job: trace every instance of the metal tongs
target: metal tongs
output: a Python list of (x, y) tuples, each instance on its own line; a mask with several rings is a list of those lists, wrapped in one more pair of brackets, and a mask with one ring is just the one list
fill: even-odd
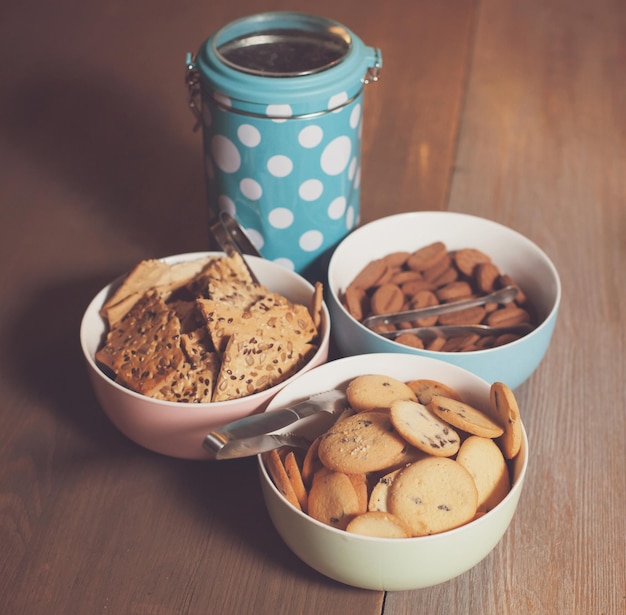
[(471, 325), (440, 325), (416, 327), (389, 331), (380, 331), (380, 327), (405, 322), (409, 322), (459, 311), (470, 308), (492, 303), (507, 303), (515, 299), (518, 293), (517, 286), (507, 286), (503, 288), (483, 296), (467, 300), (452, 302), (446, 304), (386, 314), (370, 316), (361, 323), (385, 338), (393, 339), (403, 334), (411, 333), (428, 340), (436, 337), (464, 335), (471, 333), (482, 335), (489, 335), (507, 333), (516, 333), (525, 334), (533, 330), (533, 325), (526, 323), (499, 327), (479, 324)]
[[(209, 230), (211, 235), (223, 251), (229, 256), (237, 252), (240, 256), (251, 255), (261, 257), (260, 253), (251, 241), (245, 232), (233, 217), (225, 211), (221, 211), (214, 220), (210, 223)], [(245, 258), (242, 258), (253, 281), (257, 284), (260, 284), (256, 276), (248, 264)]]
[(253, 456), (285, 445), (300, 448), (308, 448), (315, 438), (323, 433), (336, 422), (346, 409), (345, 391), (335, 389), (317, 394), (288, 406), (239, 419), (209, 433), (203, 441), (203, 446), (213, 459), (221, 460)]

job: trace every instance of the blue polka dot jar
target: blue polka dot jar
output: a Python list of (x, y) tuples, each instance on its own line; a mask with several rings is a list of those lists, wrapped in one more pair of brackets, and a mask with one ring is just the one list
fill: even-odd
[(361, 144), (364, 85), (377, 79), (382, 63), (380, 50), (365, 46), (348, 28), (332, 20), (294, 12), (268, 12), (241, 19), (229, 24), (207, 39), (193, 60), (188, 59), (188, 80), (191, 96), (203, 128), (204, 153), (209, 203), (214, 212), (227, 211), (236, 219), (263, 256), (299, 272), (304, 272), (323, 254), (328, 252), (358, 224), (361, 174)]

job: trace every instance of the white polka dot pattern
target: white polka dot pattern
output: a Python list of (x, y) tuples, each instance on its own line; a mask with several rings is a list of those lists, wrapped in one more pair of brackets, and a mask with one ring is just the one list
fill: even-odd
[(234, 112), (227, 96), (213, 95), (217, 101), (205, 100), (203, 104), (207, 175), (212, 202), (235, 217), (264, 257), (296, 271), (303, 271), (323, 253), (338, 243), (359, 222), (361, 126), (362, 111), (361, 94), (349, 103), (347, 93), (341, 90), (327, 100), (327, 111), (310, 117), (292, 117), (291, 106), (279, 103), (266, 106), (266, 117), (258, 117)]

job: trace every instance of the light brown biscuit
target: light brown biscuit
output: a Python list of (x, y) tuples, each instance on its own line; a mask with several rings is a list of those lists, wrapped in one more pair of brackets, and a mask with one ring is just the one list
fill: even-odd
[(501, 435), (504, 431), (502, 427), (488, 416), (482, 411), (464, 402), (440, 395), (434, 395), (428, 407), (430, 411), (444, 421), (457, 428), (471, 434), (489, 438), (495, 438)]
[(447, 257), (447, 249), (444, 243), (440, 241), (436, 241), (417, 250), (410, 255), (406, 262), (407, 266), (411, 269), (420, 272), (428, 269), (436, 265), (436, 264)]
[(449, 457), (457, 453), (460, 445), (460, 437), (451, 426), (434, 415), (423, 405), (416, 401), (397, 401), (391, 404), (390, 415), (392, 423), (400, 435), (408, 442), (417, 448), (431, 455), (443, 457)]
[(468, 471), (454, 460), (447, 458), (428, 457), (409, 466), (400, 472), (391, 485), (388, 498), (389, 511), (404, 521), (409, 527), (413, 536), (423, 536), (443, 532), (465, 524), (473, 519), (477, 510), (478, 494), (474, 480)]
[(321, 326), (322, 320), (323, 291), (323, 284), (319, 281), (315, 283), (314, 292), (311, 299), (310, 310), (312, 321), (315, 328), (319, 331)]
[(419, 281), (423, 281), (422, 273), (411, 270), (407, 270), (403, 269), (396, 272), (391, 279), (390, 282), (397, 285), (402, 286), (404, 291), (404, 285), (412, 282)]
[[(420, 290), (413, 295), (411, 299), (411, 309), (420, 309), (437, 306), (439, 302), (435, 293), (430, 290)], [(426, 327), (436, 325), (439, 316), (425, 316), (427, 317), (416, 318), (413, 322), (414, 326), (419, 327), (423, 326)]]
[[(434, 288), (439, 288), (455, 281), (459, 278), (459, 274), (457, 270), (454, 266), (450, 265), (445, 269), (436, 277), (431, 279), (431, 282)], [(424, 272), (424, 276), (426, 277), (428, 272)]]
[(363, 267), (353, 280), (351, 284), (358, 288), (367, 289), (379, 284), (381, 279), (386, 273), (388, 268), (384, 260), (382, 258), (371, 261)]
[(518, 307), (513, 304), (510, 304), (505, 307), (496, 310), (490, 313), (486, 318), (486, 324), (497, 327), (500, 326), (511, 326), (519, 324), (528, 323), (531, 321), (530, 314), (525, 309)]
[(285, 456), (283, 463), (287, 475), (302, 511), (307, 512), (308, 496), (302, 477), (301, 471), (293, 451), (289, 451)]
[(482, 512), (488, 512), (503, 500), (510, 490), (510, 479), (507, 464), (499, 447), (492, 439), (475, 436), (469, 436), (462, 444), (456, 458), (457, 462), (467, 469), (475, 481), (478, 493), (478, 500), (477, 511)]
[(510, 388), (504, 383), (500, 382), (496, 382), (491, 385), (490, 394), (490, 404), (492, 411), (499, 419), (504, 429), (504, 433), (497, 441), (506, 459), (513, 459), (518, 453), (520, 449), (522, 441), (522, 428), (519, 408), (514, 394)]
[(424, 348), (424, 344), (423, 340), (414, 334), (405, 333), (397, 336), (394, 340), (396, 343), (405, 345), (406, 346), (414, 348), (422, 349)]
[(423, 458), (429, 454), (412, 445), (407, 442), (405, 447), (400, 455), (395, 459), (391, 465), (381, 470), (386, 473), (398, 469), (402, 468)]
[(404, 521), (393, 515), (387, 512), (367, 512), (357, 516), (350, 522), (346, 528), (347, 532), (374, 537), (389, 538), (407, 538), (411, 536), (411, 531)]
[(350, 381), (346, 390), (346, 395), (348, 403), (356, 412), (360, 412), (382, 408), (386, 409), (390, 407), (391, 403), (396, 400), (415, 400), (416, 396), (407, 384), (395, 378), (377, 374), (369, 374), (356, 377)]
[(461, 396), (453, 389), (449, 386), (439, 381), (428, 379), (417, 379), (407, 382), (407, 384), (415, 393), (419, 402), (427, 407), (434, 395), (441, 395), (461, 401)]
[(443, 325), (456, 325), (479, 324), (484, 318), (486, 311), (484, 306), (475, 306), (440, 315), (438, 318), (438, 324)]
[(278, 451), (275, 449), (261, 455), (264, 461), (267, 469), (277, 489), (287, 500), (291, 504), (296, 508), (301, 509), (298, 499)]
[(308, 498), (308, 514), (313, 518), (330, 526), (340, 529), (345, 529), (349, 523), (355, 516), (364, 512), (360, 507), (359, 498), (350, 479), (345, 473), (331, 471), (327, 469), (322, 469), (315, 474)]
[(361, 321), (366, 313), (369, 313), (369, 297), (364, 289), (353, 284), (350, 284), (346, 289), (343, 298), (343, 302), (344, 306), (351, 316), (357, 320)]
[(387, 512), (388, 510), (387, 500), (390, 486), (403, 468), (399, 468), (390, 472), (379, 478), (372, 488), (368, 502), (368, 511), (376, 511)]
[(474, 280), (479, 291), (486, 294), (493, 292), (497, 287), (497, 283), (500, 276), (500, 272), (498, 268), (495, 264), (490, 262), (486, 263), (481, 263), (475, 267), (474, 274)]
[[(429, 281), (434, 287), (439, 287), (446, 283), (453, 281), (458, 275), (452, 264), (452, 257), (447, 253), (444, 257), (430, 267), (422, 271), (422, 274), (425, 280)], [(450, 275), (451, 271), (454, 275)], [(446, 280), (443, 282), (440, 280)]]
[[(420, 277), (419, 279), (413, 279), (405, 281), (401, 283), (401, 287), (406, 296), (410, 299), (414, 297), (415, 295), (421, 291), (428, 290), (432, 291), (434, 287), (431, 283), (424, 279)], [(417, 272), (408, 271), (407, 274), (412, 274), (421, 275)]]
[(367, 510), (368, 502), (368, 483), (366, 474), (347, 474), (354, 488), (357, 495), (360, 510), (364, 511)]
[(389, 268), (395, 268), (399, 269), (403, 266), (410, 255), (410, 252), (406, 251), (399, 251), (397, 252), (391, 253), (383, 257), (383, 260)]
[(304, 484), (309, 488), (312, 483), (314, 474), (324, 466), (319, 459), (318, 452), (321, 436), (319, 436), (310, 445), (306, 452), (303, 460), (301, 473)]
[(406, 442), (397, 434), (391, 423), (388, 413), (372, 411), (353, 415), (332, 426), (321, 438), (318, 450), (318, 456), (324, 466), (332, 470), (339, 471), (349, 474), (354, 474), (378, 471), (391, 465), (400, 455), (406, 446)]
[(442, 349), (443, 352), (466, 352), (475, 349), (475, 345), (480, 339), (480, 335), (476, 334), (467, 334), (469, 335), (453, 336), (448, 338)]
[(374, 314), (379, 315), (393, 313), (401, 311), (403, 307), (405, 298), (404, 293), (400, 287), (391, 283), (387, 283), (379, 286), (374, 292), (371, 298), (371, 309)]
[(464, 280), (455, 280), (436, 290), (436, 295), (439, 301), (447, 303), (464, 300), (471, 298), (473, 294), (473, 290), (471, 284)]
[(464, 248), (456, 251), (454, 255), (454, 261), (459, 271), (467, 277), (472, 277), (476, 266), (480, 264), (492, 262), (490, 256), (477, 249), (471, 248)]

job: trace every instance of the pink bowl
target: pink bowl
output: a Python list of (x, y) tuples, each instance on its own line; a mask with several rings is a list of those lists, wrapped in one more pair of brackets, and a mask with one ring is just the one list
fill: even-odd
[[(145, 448), (169, 456), (188, 459), (210, 459), (202, 445), (204, 438), (209, 432), (231, 421), (262, 411), (276, 394), (300, 375), (325, 362), (328, 358), (330, 338), (330, 319), (326, 305), (322, 305), (322, 323), (318, 350), (308, 363), (295, 375), (283, 382), (267, 390), (241, 399), (212, 403), (184, 404), (154, 399), (132, 391), (116, 383), (99, 368), (95, 361), (95, 354), (106, 332), (106, 323), (98, 313), (106, 299), (123, 278), (119, 278), (101, 290), (90, 303), (85, 312), (80, 326), (80, 339), (89, 377), (97, 399), (105, 413), (115, 426), (130, 439)], [(258, 279), (271, 290), (280, 293), (292, 301), (308, 305), (313, 291), (312, 285), (299, 275), (272, 262), (253, 256), (246, 258)], [(219, 252), (202, 252), (165, 257), (164, 262), (173, 263), (214, 255), (221, 256)]]

